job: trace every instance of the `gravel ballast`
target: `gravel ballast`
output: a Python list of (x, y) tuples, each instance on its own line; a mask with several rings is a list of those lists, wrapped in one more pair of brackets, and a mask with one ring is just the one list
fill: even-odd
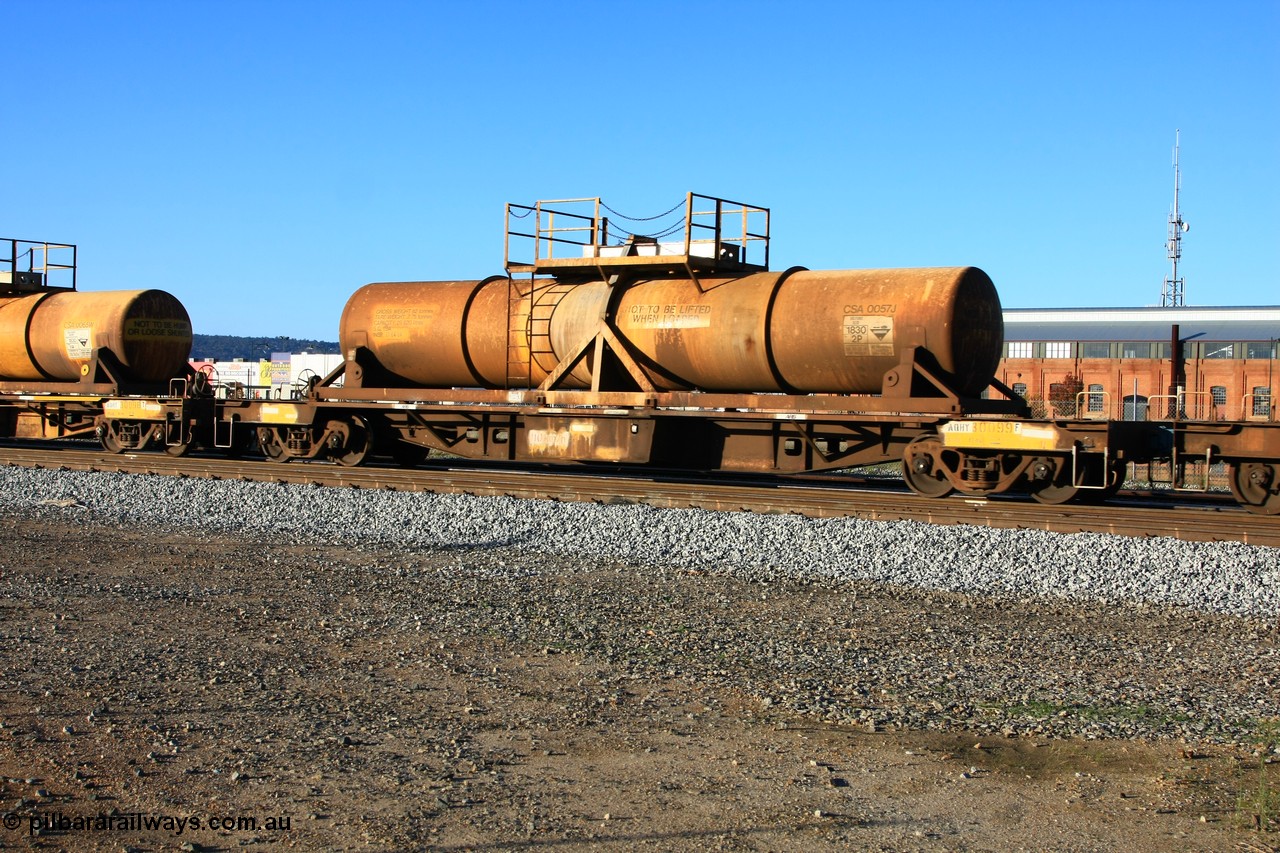
[(771, 706), (866, 728), (965, 729), (1009, 735), (1109, 737), (1172, 737), (1245, 743), (1280, 716), (1280, 654), (1274, 638), (1280, 603), (1280, 549), (1244, 545), (870, 521), (381, 491), (169, 477), (11, 468), (0, 470), (0, 514), (120, 530), (129, 537), (162, 541), (165, 533), (227, 542), (274, 563), (308, 553), (296, 584), (326, 589), (331, 600), (351, 595), (365, 614), (360, 623), (449, 637), (502, 635), (515, 644), (577, 652), (635, 677), (684, 675), (719, 689), (740, 689)]
[(659, 508), (361, 490), (166, 477), (6, 468), (0, 472), (0, 507), (60, 519), (88, 516), (106, 523), (209, 531), (284, 541), (385, 545), (408, 549), (467, 549), (469, 562), (510, 563), (512, 555), (537, 554), (726, 573), (743, 580), (870, 581), (926, 590), (1184, 607), (1204, 611), (1267, 619), (1280, 614), (1280, 549), (1232, 543), (1197, 543), (1156, 536), (1143, 538), (861, 520), (852, 518), (824, 519)]
[[(1230, 827), (1249, 825), (1248, 793), (1280, 781), (1280, 633), (1275, 619), (1279, 549), (1148, 539), (487, 498), (14, 468), (0, 469), (0, 794), (19, 815), (129, 810), (292, 815), (292, 830), (238, 837), (199, 833), (190, 849), (281, 840), (310, 849), (472, 849), (503, 840), (549, 839), (585, 851), (612, 837), (625, 849), (705, 849), (714, 835), (729, 849), (1231, 849)], [(152, 848), (160, 838), (103, 838), (97, 849)]]

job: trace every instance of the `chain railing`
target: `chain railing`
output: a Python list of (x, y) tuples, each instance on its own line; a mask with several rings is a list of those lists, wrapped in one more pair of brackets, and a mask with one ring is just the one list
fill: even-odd
[[(533, 205), (507, 204), (504, 249), (505, 268), (510, 272), (573, 265), (587, 258), (607, 264), (610, 258), (652, 258), (656, 264), (666, 260), (679, 264), (694, 259), (713, 266), (717, 264), (739, 268), (768, 269), (770, 209), (690, 192), (683, 202), (656, 216), (634, 217), (619, 213), (597, 197), (538, 201)], [(666, 220), (683, 208), (683, 215), (673, 220)], [(643, 231), (638, 225), (625, 223), (645, 223)]]
[(29, 292), (52, 289), (74, 290), (76, 286), (77, 247), (73, 244), (67, 244), (6, 238), (0, 240), (0, 291), (15, 292)]

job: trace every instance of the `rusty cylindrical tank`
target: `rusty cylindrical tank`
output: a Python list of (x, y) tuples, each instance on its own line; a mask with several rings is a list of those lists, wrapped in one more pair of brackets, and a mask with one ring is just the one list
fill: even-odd
[(39, 293), (14, 297), (0, 297), (0, 379), (79, 381), (96, 348), (110, 350), (134, 381), (155, 382), (181, 375), (190, 352), (192, 339), (190, 319), (183, 305), (167, 292), (155, 290), (90, 292), (74, 291)]
[[(992, 281), (979, 268), (766, 272), (735, 278), (662, 278), (627, 283), (617, 295), (603, 280), (578, 284), (555, 283), (536, 293), (531, 305), (520, 299), (507, 311), (508, 282), (500, 276), (480, 282), (373, 283), (356, 292), (344, 310), (340, 332), (344, 353), (357, 343), (367, 346), (383, 366), (413, 382), (435, 387), (468, 386), (503, 387), (512, 362), (522, 362), (533, 385), (598, 331), (612, 294), (614, 324), (657, 389), (732, 392), (879, 393), (885, 373), (900, 363), (904, 348), (914, 345), (926, 347), (963, 394), (978, 395), (995, 373), (1003, 337), (1001, 306)], [(560, 387), (590, 387), (591, 359), (584, 359)]]
[[(370, 284), (356, 291), (346, 304), (340, 322), (340, 343), (345, 354), (355, 346), (368, 346), (382, 367), (414, 383), (429, 387), (501, 387), (506, 384), (508, 351), (508, 312), (509, 281), (504, 275), (478, 281), (405, 282)], [(516, 358), (528, 360), (527, 351)]]

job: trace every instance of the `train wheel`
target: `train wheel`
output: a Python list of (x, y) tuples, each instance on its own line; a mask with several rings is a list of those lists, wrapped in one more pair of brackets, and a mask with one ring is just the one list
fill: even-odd
[(373, 446), (373, 435), (365, 420), (359, 416), (353, 416), (346, 422), (347, 434), (345, 442), (341, 448), (331, 453), (331, 458), (340, 465), (347, 467), (353, 467), (362, 464), (372, 452)]
[[(1048, 459), (1044, 460), (1046, 465), (1057, 465), (1052, 479), (1045, 479), (1033, 483), (1031, 492), (1033, 499), (1040, 503), (1048, 505), (1058, 505), (1071, 502), (1089, 491), (1081, 488), (1072, 480), (1072, 462), (1068, 459), (1060, 459), (1055, 463)], [(1083, 464), (1089, 467), (1087, 476), (1093, 476), (1093, 480), (1100, 480), (1100, 475), (1087, 459)]]
[[(165, 424), (154, 427), (149, 440), (158, 445), (167, 456), (174, 457), (185, 457), (195, 447), (196, 439), (193, 429), (188, 429), (186, 425)], [(176, 427), (178, 436), (183, 440), (176, 444), (169, 444), (169, 427)]]
[(1083, 486), (1072, 483), (1070, 465), (1064, 465), (1054, 480), (1033, 489), (1032, 496), (1038, 502), (1048, 505), (1058, 505), (1073, 501), (1088, 503), (1100, 503), (1114, 496), (1123, 484), (1126, 465), (1113, 465), (1106, 473), (1106, 486), (1096, 488), (1089, 487), (1103, 482), (1104, 460), (1096, 455), (1088, 455), (1083, 458), (1080, 482)]
[(1037, 502), (1048, 505), (1058, 505), (1072, 501), (1082, 492), (1072, 481), (1072, 464), (1069, 459), (1041, 457), (1032, 460), (1031, 468), (1035, 470), (1035, 478), (1030, 483), (1031, 495)]
[(257, 431), (258, 444), (262, 452), (267, 459), (274, 462), (286, 462), (290, 459), (286, 453), (286, 449), (277, 430), (270, 427), (260, 427)]
[(164, 452), (171, 457), (185, 457), (191, 450), (194, 442), (190, 441), (174, 445), (164, 445)]
[(945, 497), (954, 491), (941, 458), (942, 444), (936, 436), (921, 436), (909, 443), (904, 451), (902, 472), (904, 481), (913, 492), (922, 496), (933, 498)]
[(1076, 499), (1081, 493), (1082, 489), (1068, 483), (1049, 483), (1032, 492), (1033, 499), (1040, 503), (1048, 505), (1057, 505), (1067, 503)]
[(1265, 515), (1280, 515), (1280, 464), (1260, 461), (1235, 462), (1229, 466), (1228, 475), (1232, 494), (1241, 505), (1252, 512)]
[[(1081, 490), (1080, 499), (1087, 503), (1102, 503), (1114, 497), (1123, 486), (1126, 479), (1128, 468), (1127, 463), (1121, 462), (1113, 462), (1107, 473), (1107, 485), (1101, 489), (1087, 489)], [(1094, 469), (1090, 468), (1090, 477)]]
[(119, 435), (119, 425), (114, 421), (104, 421), (99, 425), (97, 432), (99, 440), (103, 448), (109, 452), (115, 454), (123, 453), (126, 449)]

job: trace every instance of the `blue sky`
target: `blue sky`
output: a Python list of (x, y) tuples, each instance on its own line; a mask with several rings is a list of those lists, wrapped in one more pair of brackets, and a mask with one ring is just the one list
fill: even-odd
[(1163, 246), (1172, 198), (1174, 133), (1181, 128), (1186, 302), (1198, 305), (1280, 304), (1276, 264), (1280, 178), (1280, 2), (794, 2), (612, 3), (76, 2), (0, 0), (5, 22), (9, 117), (0, 147), (6, 174), (0, 236), (78, 243), (82, 289), (164, 288), (186, 303), (197, 332), (333, 338), (349, 293), (368, 281), (477, 279), (502, 271), (504, 202), (600, 195), (618, 211), (639, 216), (662, 212), (691, 190), (771, 207), (773, 266), (825, 269), (972, 264), (992, 274), (1006, 307), (1156, 305), (1169, 267)]

